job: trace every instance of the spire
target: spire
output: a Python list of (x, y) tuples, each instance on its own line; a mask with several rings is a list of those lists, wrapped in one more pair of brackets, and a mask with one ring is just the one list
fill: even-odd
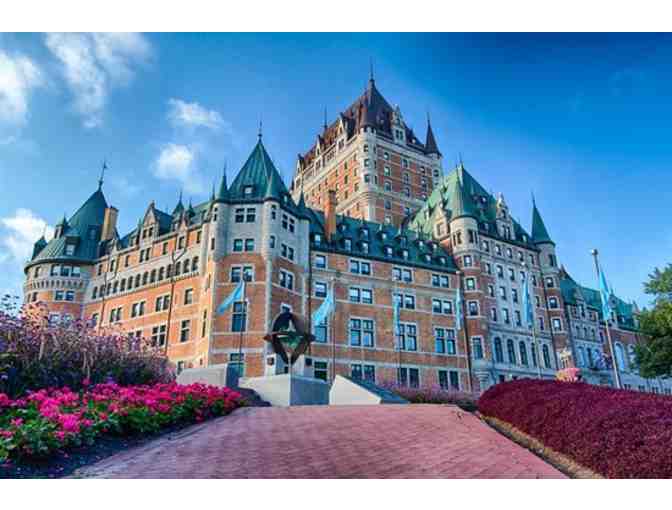
[(217, 196), (217, 200), (225, 201), (228, 197), (228, 193), (227, 178), (226, 173), (227, 167), (226, 162), (223, 169), (223, 171), (219, 189)]
[(327, 132), (326, 131), (328, 127), (327, 114), (327, 109), (325, 106), (324, 111), (324, 116), (323, 131)]
[(178, 202), (176, 206), (173, 211), (173, 216), (177, 216), (184, 211), (184, 207), (182, 201), (183, 194), (181, 189), (180, 192)]
[(536, 203), (533, 196), (532, 233), (532, 241), (536, 244), (546, 243), (555, 244), (550, 237), (540, 214), (537, 208)]
[(375, 83), (374, 74), (374, 70), (373, 59), (371, 56), (370, 61), (370, 76), (369, 81), (372, 85), (373, 84)]
[(263, 132), (263, 123), (261, 118), (260, 117), (259, 123), (258, 136), (258, 140), (260, 141), (262, 140)]
[(474, 209), (474, 205), (471, 197), (466, 194), (462, 181), (458, 178), (456, 181), (452, 196), (450, 201), (451, 215), (451, 221), (461, 217), (469, 217), (476, 218), (476, 213)]
[[(427, 117), (427, 133), (425, 145), (425, 152), (429, 155), (434, 154), (440, 157), (442, 156), (441, 152), (439, 151), (431, 125), (430, 117), (428, 112)], [(461, 164), (461, 157), (460, 162)]]
[(101, 190), (104, 180), (105, 170), (107, 169), (106, 160), (104, 160), (102, 165), (101, 172), (98, 182), (98, 190)]

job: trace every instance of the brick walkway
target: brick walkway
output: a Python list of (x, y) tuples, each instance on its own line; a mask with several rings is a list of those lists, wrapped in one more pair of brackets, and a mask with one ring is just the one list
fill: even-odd
[(120, 453), (79, 471), (76, 476), (111, 478), (563, 478), (562, 474), (532, 454), (496, 432), (472, 415), (451, 406), (411, 405), (386, 405), (382, 406), (322, 406), (279, 408), (243, 408), (228, 416), (193, 427), (173, 436), (160, 438), (142, 447)]

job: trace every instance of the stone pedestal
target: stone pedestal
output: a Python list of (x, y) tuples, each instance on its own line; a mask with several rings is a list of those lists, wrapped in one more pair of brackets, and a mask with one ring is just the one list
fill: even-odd
[(317, 405), (329, 405), (329, 384), (319, 379), (287, 374), (269, 376), (244, 378), (239, 379), (239, 387), (253, 390), (265, 401), (274, 406)]

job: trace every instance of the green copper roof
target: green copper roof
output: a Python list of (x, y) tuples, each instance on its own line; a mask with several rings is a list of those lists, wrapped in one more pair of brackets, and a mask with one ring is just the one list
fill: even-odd
[(533, 199), (532, 231), (532, 239), (535, 244), (544, 243), (550, 243), (554, 244), (548, 232), (539, 212)]
[(224, 201), (228, 200), (228, 190), (226, 174), (226, 170), (224, 170), (221, 180), (219, 188), (219, 190), (216, 196), (217, 200)]
[[(288, 192), (279, 174), (265, 148), (260, 138), (252, 152), (234, 180), (228, 190), (229, 199), (233, 201), (246, 200), (258, 201), (268, 197), (270, 191), (272, 197), (280, 201)], [(273, 183), (269, 191), (269, 181)], [(248, 193), (245, 192), (249, 189)]]
[[(477, 219), (480, 231), (492, 237), (498, 237), (498, 231), (496, 226), (497, 210), (497, 202), (491, 193), (487, 192), (473, 176), (460, 164), (443, 178), (435, 187), (423, 206), (414, 215), (409, 224), (409, 228), (429, 236), (433, 235), (436, 221), (444, 215), (448, 220), (467, 215)], [(512, 218), (513, 228), (517, 243), (534, 248), (531, 238), (520, 224)]]
[[(323, 212), (307, 208), (308, 218), (310, 222), (311, 244), (313, 250), (340, 253), (361, 258), (378, 260), (401, 265), (420, 267), (442, 272), (456, 272), (457, 268), (451, 255), (442, 248), (438, 243), (418, 232), (345, 216), (337, 215), (337, 227), (330, 243), (324, 238), (324, 228), (325, 220)], [(321, 242), (315, 243), (315, 234), (321, 234)], [(391, 248), (391, 255), (386, 254), (386, 247)], [(408, 251), (408, 256), (404, 258), (404, 250)], [(364, 249), (364, 243), (368, 243), (368, 249)]]
[[(28, 265), (32, 265), (36, 262), (52, 259), (67, 261), (91, 261), (98, 257), (98, 249), (107, 203), (100, 187), (84, 203), (73, 215), (69, 220), (62, 221), (63, 231), (59, 237), (52, 239), (34, 255)], [(67, 244), (75, 244), (75, 252), (71, 255), (66, 255), (66, 248)]]
[[(588, 307), (596, 311), (600, 321), (603, 321), (601, 298), (599, 291), (578, 284), (562, 267), (560, 283), (560, 287), (564, 302), (574, 305), (578, 305), (581, 301)], [(617, 319), (620, 327), (624, 329), (635, 329), (634, 315), (635, 311), (633, 305), (612, 294), (610, 300), (613, 308), (616, 313)]]
[(475, 206), (471, 197), (465, 193), (464, 185), (458, 175), (457, 181), (453, 187), (453, 191), (450, 202), (451, 212), (451, 220), (463, 217), (469, 217), (476, 218), (478, 217)]

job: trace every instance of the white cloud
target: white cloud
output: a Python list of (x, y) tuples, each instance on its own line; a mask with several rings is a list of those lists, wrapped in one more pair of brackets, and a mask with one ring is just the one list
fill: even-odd
[(2, 236), (0, 239), (0, 244), (7, 250), (4, 254), (4, 261), (12, 260), (17, 263), (24, 263), (31, 257), (34, 243), (45, 233), (47, 240), (53, 236), (53, 228), (49, 227), (45, 220), (35, 215), (31, 210), (20, 208), (15, 211), (14, 216), (0, 218), (0, 224), (3, 228)]
[(161, 150), (154, 164), (153, 172), (156, 177), (166, 180), (175, 180), (181, 183), (184, 189), (189, 193), (202, 193), (205, 189), (202, 177), (199, 175), (195, 166), (196, 156), (196, 150), (192, 147), (171, 143), (164, 146)]
[(203, 127), (214, 130), (218, 130), (224, 127), (229, 127), (228, 123), (225, 123), (220, 113), (214, 110), (208, 110), (196, 102), (189, 103), (180, 99), (171, 98), (168, 102), (169, 106), (168, 119), (174, 127), (184, 127), (188, 128)]
[(128, 178), (124, 176), (120, 176), (111, 180), (111, 183), (119, 192), (128, 197), (134, 196), (141, 191), (142, 187), (138, 184), (131, 182)]
[(22, 125), (26, 123), (29, 111), (29, 97), (33, 89), (43, 85), (43, 77), (39, 68), (29, 58), (17, 55), (13, 57), (0, 50), (0, 122), (12, 125)]
[(51, 33), (46, 36), (45, 42), (47, 47), (60, 62), (67, 83), (74, 96), (74, 110), (84, 118), (84, 127), (93, 128), (102, 124), (104, 111), (111, 87), (130, 84), (134, 76), (134, 67), (146, 61), (151, 53), (151, 45), (142, 35), (131, 33), (91, 34), (65, 33)]

